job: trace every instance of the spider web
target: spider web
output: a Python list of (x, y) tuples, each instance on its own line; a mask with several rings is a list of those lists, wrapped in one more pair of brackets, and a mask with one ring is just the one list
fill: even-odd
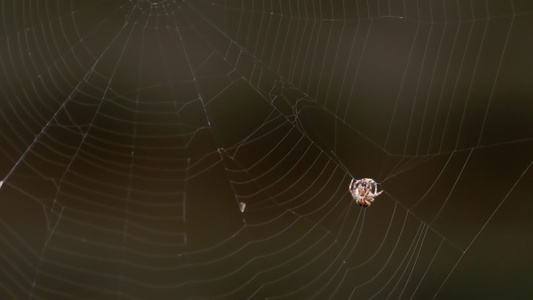
[[(0, 231), (0, 296), (7, 299), (370, 299), (529, 298), (533, 295), (530, 260), (531, 244), (533, 133), (531, 30), (533, 7), (528, 1), (235, 1), (35, 1), (2, 1), (0, 137)], [(347, 189), (351, 178), (373, 177), (384, 191), (368, 209), (362, 209), (353, 202)]]

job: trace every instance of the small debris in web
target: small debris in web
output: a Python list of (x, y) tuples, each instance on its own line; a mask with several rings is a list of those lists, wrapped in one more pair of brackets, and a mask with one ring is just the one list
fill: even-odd
[(242, 202), (240, 202), (239, 205), (240, 211), (243, 212), (244, 212), (244, 211), (246, 207), (246, 203)]

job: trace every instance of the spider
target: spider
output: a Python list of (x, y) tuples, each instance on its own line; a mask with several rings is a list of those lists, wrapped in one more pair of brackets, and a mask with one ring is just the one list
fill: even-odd
[(352, 179), (349, 188), (350, 193), (355, 201), (361, 206), (365, 208), (371, 205), (375, 197), (379, 196), (384, 190), (377, 192), (377, 183), (372, 179), (368, 178), (364, 178), (359, 180)]

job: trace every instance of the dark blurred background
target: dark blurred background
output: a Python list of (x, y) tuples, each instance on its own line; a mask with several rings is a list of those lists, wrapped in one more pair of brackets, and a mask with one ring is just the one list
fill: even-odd
[[(533, 295), (533, 167), (533, 3), (525, 0), (353, 1), (201, 1), (35, 1), (2, 1), (0, 35), (0, 178), (0, 299), (531, 299)], [(355, 205), (347, 189), (351, 178), (374, 178), (384, 192), (367, 210)]]

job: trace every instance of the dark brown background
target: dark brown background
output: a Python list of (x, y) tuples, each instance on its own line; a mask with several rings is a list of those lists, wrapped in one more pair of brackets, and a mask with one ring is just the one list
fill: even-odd
[[(0, 173), (5, 182), (0, 191), (0, 299), (280, 299), (397, 299), (530, 299), (533, 295), (533, 188), (533, 5), (528, 1), (231, 1), (2, 1), (0, 35)], [(366, 211), (353, 203), (347, 188), (351, 178), (373, 177), (385, 191)], [(248, 203), (244, 214), (237, 209), (240, 201)]]

